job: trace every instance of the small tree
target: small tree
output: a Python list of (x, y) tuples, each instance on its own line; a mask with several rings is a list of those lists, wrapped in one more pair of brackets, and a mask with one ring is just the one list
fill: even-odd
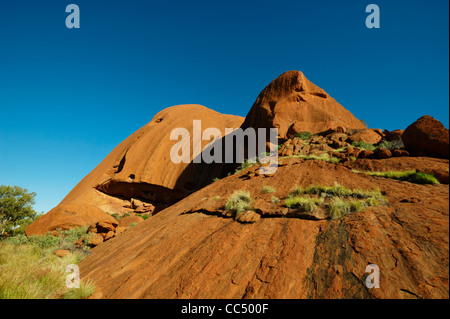
[(0, 235), (4, 235), (5, 231), (12, 231), (15, 233), (17, 227), (23, 224), (27, 224), (36, 218), (37, 213), (31, 206), (35, 204), (34, 197), (37, 195), (33, 192), (29, 193), (27, 189), (23, 189), (17, 186), (10, 186), (0, 185)]

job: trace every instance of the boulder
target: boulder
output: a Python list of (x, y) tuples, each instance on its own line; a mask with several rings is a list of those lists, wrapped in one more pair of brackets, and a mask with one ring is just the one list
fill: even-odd
[(235, 219), (237, 221), (241, 223), (253, 223), (257, 222), (261, 218), (260, 214), (250, 210), (248, 210), (238, 215)]
[(368, 158), (373, 158), (374, 156), (374, 152), (370, 150), (363, 150), (359, 152), (358, 157), (359, 158), (363, 158), (361, 159)]
[(371, 129), (365, 129), (352, 134), (348, 139), (352, 142), (363, 142), (371, 144), (375, 144), (379, 142), (382, 138), (380, 134)]
[(98, 233), (107, 233), (110, 231), (114, 231), (114, 230), (118, 225), (119, 224), (114, 218), (114, 221), (101, 221), (96, 224), (96, 228)]
[(311, 145), (310, 149), (310, 153), (315, 152), (321, 152), (326, 153), (335, 151), (334, 150), (334, 149), (330, 147), (326, 144), (313, 144), (315, 145)]
[(114, 231), (110, 231), (107, 233), (106, 234), (104, 238), (104, 242), (105, 241), (115, 236), (115, 232)]
[(395, 157), (409, 156), (409, 152), (405, 150), (394, 149), (392, 152), (392, 156)]
[(385, 137), (385, 135), (383, 131), (384, 130), (378, 129), (374, 128), (376, 129), (370, 129), (373, 131), (378, 134), (383, 138)]
[(88, 243), (89, 246), (93, 247), (97, 246), (102, 243), (103, 243), (104, 239), (105, 238), (101, 235), (97, 233), (92, 233)]
[(444, 158), (449, 159), (449, 130), (439, 121), (428, 115), (423, 116), (406, 128), (401, 137), (407, 151), (416, 155), (423, 155), (431, 157)]
[(333, 133), (325, 137), (329, 139), (329, 140), (334, 141), (344, 142), (348, 139), (348, 135), (344, 133)]
[(307, 144), (305, 144), (300, 151), (298, 155), (304, 156), (309, 154), (309, 153), (311, 149), (311, 145)]
[(376, 152), (376, 157), (379, 159), (384, 159), (392, 157), (392, 154), (390, 150), (383, 148), (378, 148)]
[(404, 131), (405, 130), (397, 129), (398, 130), (390, 131), (384, 130), (385, 137), (383, 138), (387, 141), (392, 141), (400, 139), (401, 141), (401, 137)]
[(338, 149), (346, 147), (348, 144), (348, 143), (340, 141), (331, 141), (331, 143), (329, 143), (330, 146), (336, 149)]
[(349, 146), (346, 147), (345, 154), (349, 155), (353, 155), (355, 151), (355, 148), (349, 145)]
[(353, 153), (350, 155), (355, 157), (358, 158), (360, 153), (361, 153), (362, 149), (357, 147), (354, 147), (353, 149)]
[(66, 256), (71, 254), (69, 250), (65, 249), (58, 249), (56, 250), (52, 253), (58, 257), (62, 258)]

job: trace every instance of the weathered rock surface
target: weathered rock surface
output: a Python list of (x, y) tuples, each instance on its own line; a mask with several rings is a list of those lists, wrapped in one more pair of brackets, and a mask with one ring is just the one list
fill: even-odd
[[(309, 81), (302, 72), (296, 71), (288, 71), (278, 77), (269, 84), (259, 95), (248, 114), (242, 126), (244, 129), (249, 127), (260, 128), (278, 128), (278, 133), (281, 138), (285, 138), (292, 137), (296, 132), (307, 131), (313, 133), (317, 133), (325, 131), (329, 129), (346, 128), (362, 129), (366, 127), (340, 104), (323, 90)], [(287, 136), (289, 131), (291, 136)]]
[(402, 139), (407, 151), (419, 155), (443, 158), (449, 158), (449, 130), (439, 121), (430, 116), (425, 115), (407, 127), (401, 136)]
[[(349, 168), (320, 161), (307, 161), (289, 157), (271, 178), (260, 175), (246, 180), (246, 171), (230, 176), (211, 184), (125, 232), (118, 237), (99, 246), (80, 263), (81, 277), (95, 281), (96, 293), (92, 298), (448, 298), (449, 230), (448, 185), (422, 185), (353, 173)], [(278, 216), (274, 209), (284, 206), (271, 203), (271, 197), (285, 198), (294, 186), (332, 185), (336, 180), (348, 188), (372, 189), (378, 187), (386, 194), (388, 205), (369, 208), (337, 220), (311, 220)], [(249, 189), (256, 203), (267, 202), (267, 206), (258, 204), (261, 218), (253, 223), (240, 223), (219, 213), (235, 189)], [(367, 264), (377, 264), (381, 273), (381, 289), (368, 289), (365, 284)], [(261, 192), (262, 185), (270, 185), (276, 189), (275, 193), (265, 194)], [(403, 158), (391, 158), (377, 161), (401, 160)], [(411, 200), (412, 193), (417, 200)]]
[(120, 219), (119, 218), (118, 225), (121, 227), (129, 227), (130, 225), (131, 224), (135, 223), (135, 224), (143, 222), (145, 220), (141, 217), (137, 216), (128, 216)]
[(59, 205), (28, 226), (25, 231), (27, 236), (44, 234), (48, 232), (60, 230), (64, 231), (76, 227), (81, 227), (97, 223), (98, 222), (108, 224), (117, 223), (114, 218), (97, 207), (85, 204), (67, 204), (63, 205)]

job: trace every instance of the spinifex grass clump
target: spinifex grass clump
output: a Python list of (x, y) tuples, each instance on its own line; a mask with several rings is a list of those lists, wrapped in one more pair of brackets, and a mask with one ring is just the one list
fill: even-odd
[(275, 193), (276, 191), (274, 187), (270, 186), (263, 186), (261, 192), (261, 193), (265, 194), (270, 193)]
[(373, 176), (378, 176), (382, 177), (395, 179), (403, 181), (407, 181), (412, 183), (421, 184), (439, 184), (437, 178), (430, 174), (422, 172), (418, 172), (413, 170), (414, 171), (402, 171), (404, 172), (399, 171), (377, 172), (364, 172), (365, 174)]
[[(0, 244), (0, 299), (41, 299), (54, 298), (68, 293), (70, 298), (84, 298), (94, 291), (92, 284), (85, 284), (82, 280), (80, 284), (82, 288), (73, 288), (78, 290), (68, 290), (65, 284), (67, 275), (66, 268), (69, 264), (78, 264), (88, 253), (88, 247), (79, 248), (75, 246), (74, 241), (88, 238), (89, 234), (86, 233), (87, 227), (83, 227), (61, 232), (59, 237), (50, 235), (32, 236), (19, 235), (3, 240)], [(57, 249), (67, 249), (71, 253), (61, 258), (52, 253)]]
[(80, 281), (80, 283), (79, 288), (73, 288), (67, 291), (62, 297), (62, 299), (85, 299), (87, 298), (94, 293), (95, 289), (95, 284), (94, 286), (93, 282), (88, 280), (89, 281)]
[(307, 131), (302, 131), (304, 132), (299, 132), (295, 134), (295, 137), (297, 137), (303, 140), (308, 140), (312, 135), (313, 134)]
[(301, 197), (297, 196), (295, 197), (291, 197), (287, 199), (286, 198), (285, 204), (287, 207), (292, 208), (301, 209), (302, 211), (311, 213), (315, 211), (320, 204), (322, 204), (323, 200), (323, 199), (312, 198), (307, 196), (308, 197)]
[(306, 160), (319, 160), (336, 164), (337, 163), (339, 162), (339, 159), (335, 157), (330, 157), (328, 154), (324, 153), (325, 154), (317, 155), (296, 155), (284, 156), (280, 158), (298, 158)]
[(326, 210), (332, 219), (336, 219), (344, 216), (347, 214), (360, 211), (369, 206), (376, 206), (387, 202), (379, 189), (366, 191), (362, 190), (352, 190), (336, 183), (334, 186), (312, 185), (306, 188), (297, 187), (292, 190), (285, 202), (286, 206), (293, 209), (299, 209), (305, 212), (311, 213), (320, 208)]
[(235, 216), (236, 216), (249, 209), (251, 209), (251, 205), (252, 201), (251, 196), (249, 191), (243, 190), (238, 190), (233, 193), (228, 199), (225, 206), (225, 210), (231, 211), (234, 212)]

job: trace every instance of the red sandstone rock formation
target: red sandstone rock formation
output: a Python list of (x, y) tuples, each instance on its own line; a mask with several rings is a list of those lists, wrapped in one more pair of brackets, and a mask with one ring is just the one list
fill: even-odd
[[(112, 217), (105, 213), (122, 215), (130, 211), (131, 199), (139, 199), (145, 202), (137, 212), (154, 212), (153, 206), (160, 210), (177, 201), (188, 194), (211, 182), (217, 176), (221, 166), (203, 165), (194, 166), (187, 163), (176, 164), (171, 161), (170, 150), (178, 141), (170, 140), (171, 131), (175, 128), (185, 128), (189, 130), (192, 144), (193, 134), (192, 135), (193, 120), (201, 120), (202, 129), (211, 127), (218, 128), (224, 136), (226, 128), (238, 128), (243, 120), (242, 116), (224, 115), (200, 105), (180, 105), (167, 108), (156, 114), (149, 123), (134, 133), (117, 146), (95, 169), (79, 182), (58, 206), (30, 225), (26, 230), (27, 235), (41, 234), (59, 227), (68, 225), (79, 226), (90, 225), (95, 215), (101, 220), (107, 216)], [(60, 213), (69, 205), (72, 213), (67, 221), (60, 220), (66, 215)], [(90, 214), (89, 224), (83, 217)], [(201, 143), (202, 148), (209, 143), (209, 140)], [(192, 145), (190, 159), (193, 159)], [(98, 217), (102, 211), (103, 217)]]
[(449, 130), (445, 128), (443, 124), (439, 121), (430, 116), (425, 115), (406, 128), (401, 137), (406, 148), (411, 153), (415, 153), (416, 155), (420, 155), (443, 158), (449, 158)]
[(329, 129), (336, 129), (339, 127), (357, 129), (365, 129), (365, 126), (347, 110), (323, 90), (309, 81), (302, 72), (296, 71), (288, 71), (278, 77), (269, 84), (259, 95), (248, 114), (242, 126), (243, 128), (252, 127), (278, 128), (280, 138), (293, 137), (288, 135), (288, 130), (292, 136), (295, 132), (307, 131), (313, 133), (317, 133), (325, 131)]

